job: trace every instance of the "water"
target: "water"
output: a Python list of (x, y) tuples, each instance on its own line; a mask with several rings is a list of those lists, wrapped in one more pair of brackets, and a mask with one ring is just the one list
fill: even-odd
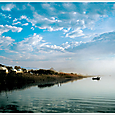
[(115, 76), (102, 76), (100, 81), (95, 81), (91, 79), (93, 78), (86, 78), (79, 80), (71, 82), (65, 83), (66, 84), (61, 84), (61, 86), (55, 85), (50, 87), (42, 88), (37, 87), (39, 86), (34, 86), (26, 89), (18, 90), (11, 91), (5, 92), (0, 93), (0, 111), (1, 113), (6, 112), (8, 113), (13, 112), (18, 113), (22, 112), (23, 113), (27, 112), (42, 113), (114, 113), (115, 111)]

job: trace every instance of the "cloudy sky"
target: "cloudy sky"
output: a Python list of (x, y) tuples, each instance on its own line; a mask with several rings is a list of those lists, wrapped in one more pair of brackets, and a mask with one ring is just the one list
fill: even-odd
[(46, 2), (0, 2), (0, 63), (7, 65), (20, 65), (21, 67), (38, 69), (40, 68), (44, 68), (48, 69), (52, 67), (57, 71), (70, 72), (80, 73), (87, 74), (115, 74), (115, 14), (115, 2)]

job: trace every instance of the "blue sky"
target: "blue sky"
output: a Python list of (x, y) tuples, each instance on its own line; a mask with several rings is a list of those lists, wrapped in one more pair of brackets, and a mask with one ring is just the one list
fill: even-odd
[(20, 65), (21, 67), (38, 69), (43, 68), (48, 69), (52, 67), (57, 71), (70, 72), (80, 73), (87, 74), (114, 74), (115, 62), (115, 2), (0, 2), (0, 63), (8, 65)]

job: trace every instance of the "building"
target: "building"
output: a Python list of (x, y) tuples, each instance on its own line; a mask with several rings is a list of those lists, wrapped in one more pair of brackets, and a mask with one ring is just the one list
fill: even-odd
[(10, 73), (16, 73), (18, 71), (15, 69), (11, 69)]
[(0, 66), (0, 73), (7, 73), (8, 75), (8, 69), (5, 67)]
[(15, 74), (19, 73), (23, 73), (22, 69), (13, 69), (12, 68), (11, 73), (17, 73)]
[(23, 73), (22, 69), (19, 69), (15, 72), (18, 73)]

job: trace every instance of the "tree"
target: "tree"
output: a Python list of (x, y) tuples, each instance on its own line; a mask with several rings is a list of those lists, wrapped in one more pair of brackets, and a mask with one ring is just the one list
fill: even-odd
[(20, 69), (22, 68), (19, 66), (16, 66), (13, 68), (17, 70)]
[(8, 70), (9, 71), (14, 68), (10, 67), (12, 66), (6, 66), (6, 67)]

